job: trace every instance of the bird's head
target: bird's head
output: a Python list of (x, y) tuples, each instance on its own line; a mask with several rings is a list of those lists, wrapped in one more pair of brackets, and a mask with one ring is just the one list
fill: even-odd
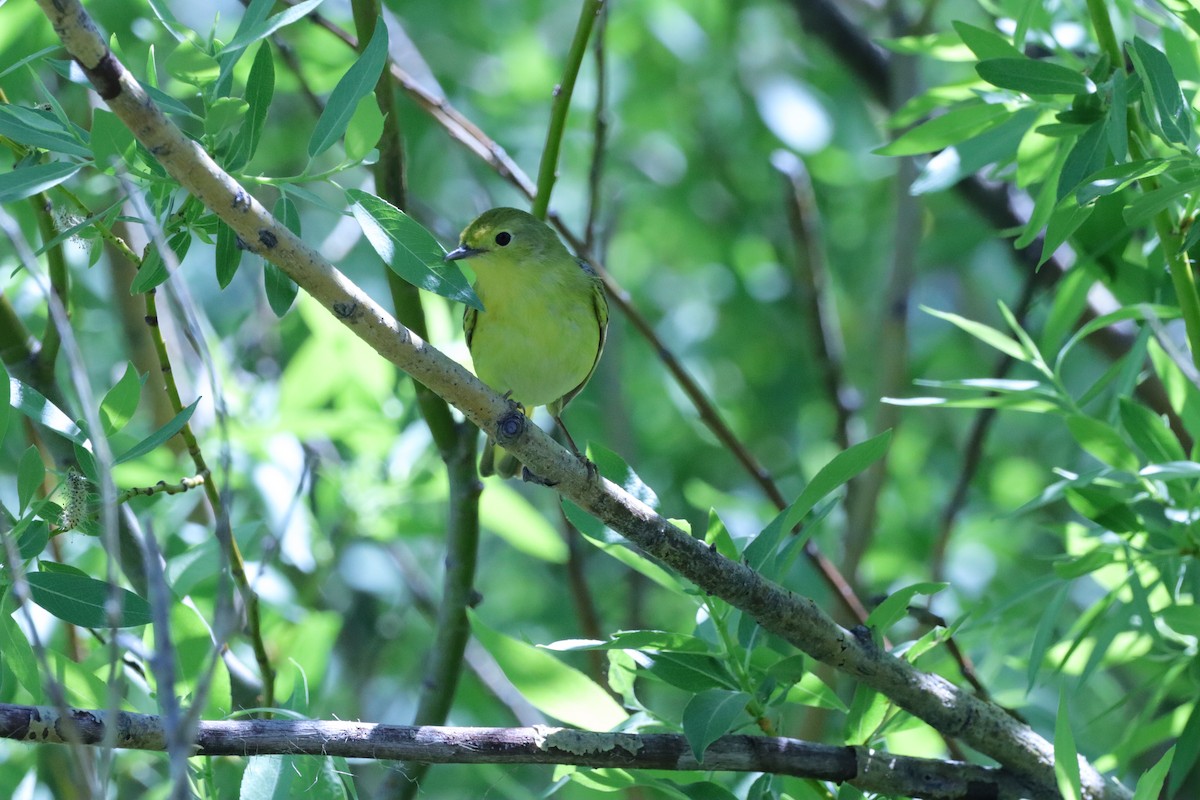
[(481, 262), (500, 258), (505, 261), (526, 264), (537, 264), (543, 256), (565, 249), (552, 229), (529, 213), (513, 208), (499, 207), (485, 212), (468, 225), (461, 234), (459, 246), (444, 256), (444, 262), (469, 259)]

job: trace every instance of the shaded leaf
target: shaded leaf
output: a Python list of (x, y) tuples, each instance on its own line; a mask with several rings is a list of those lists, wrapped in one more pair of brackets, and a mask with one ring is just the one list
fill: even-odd
[(703, 755), (708, 746), (729, 731), (733, 724), (745, 716), (747, 703), (752, 699), (746, 692), (712, 689), (700, 693), (691, 698), (682, 713), (682, 728), (697, 761), (703, 764)]
[(308, 147), (308, 154), (311, 159), (325, 151), (342, 137), (361, 100), (374, 90), (387, 59), (388, 38), (387, 27), (380, 20), (376, 25), (372, 38), (353, 65), (347, 70), (332, 92), (313, 130)]
[(977, 64), (975, 69), (981, 78), (998, 87), (1033, 95), (1056, 94), (1075, 95), (1094, 91), (1095, 87), (1087, 77), (1078, 71), (1052, 62), (1020, 57), (1016, 58), (997, 58), (984, 60)]
[(105, 628), (111, 624), (105, 608), (114, 591), (121, 604), (121, 609), (117, 619), (117, 627), (133, 627), (152, 623), (150, 605), (141, 597), (125, 589), (82, 575), (64, 572), (43, 571), (26, 574), (34, 602), (56, 617), (72, 624), (90, 628)]
[(175, 417), (152, 434), (139, 442), (114, 459), (114, 465), (124, 463), (151, 452), (175, 435), (186, 425), (196, 408), (201, 398), (197, 398), (193, 403), (179, 412)]
[(353, 204), (352, 211), (368, 241), (392, 271), (413, 285), (483, 311), (482, 305), (457, 266), (442, 262), (445, 251), (433, 236), (413, 219), (382, 199), (358, 190), (349, 190), (346, 194)]
[(1136, 66), (1138, 73), (1142, 78), (1150, 119), (1157, 132), (1169, 143), (1185, 145), (1190, 141), (1192, 134), (1192, 122), (1190, 110), (1169, 61), (1164, 53), (1139, 37), (1135, 37), (1132, 46), (1128, 51)]
[(80, 170), (81, 165), (68, 162), (56, 162), (22, 167), (0, 175), (0, 204), (8, 204), (47, 190), (67, 180)]

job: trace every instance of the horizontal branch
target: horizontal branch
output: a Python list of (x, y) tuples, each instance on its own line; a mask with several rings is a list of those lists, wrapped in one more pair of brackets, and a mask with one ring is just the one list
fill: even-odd
[[(291, 754), (449, 764), (547, 764), (602, 768), (760, 772), (851, 784), (864, 791), (919, 798), (1018, 798), (1027, 796), (1027, 787), (1001, 768), (958, 762), (897, 756), (862, 747), (822, 745), (789, 738), (742, 735), (723, 736), (708, 746), (698, 763), (685, 736), (676, 734), (599, 733), (544, 726), (509, 728), (410, 726), (319, 720), (200, 721), (193, 756), (243, 756)], [(71, 709), (69, 724), (53, 707), (0, 704), (0, 738), (43, 744), (103, 745), (107, 734), (116, 748), (165, 751), (166, 731), (160, 716), (117, 712), (114, 730), (107, 730), (114, 718), (108, 711)]]
[[(869, 686), (950, 737), (960, 738), (1029, 783), (1031, 796), (1057, 793), (1053, 747), (1047, 740), (997, 706), (965, 692), (939, 676), (923, 672), (878, 647), (865, 627), (849, 631), (837, 624), (810, 598), (799, 596), (766, 579), (746, 565), (727, 558), (679, 528), (615, 484), (589, 472), (584, 464), (477, 378), (396, 320), (329, 262), (282, 224), (163, 114), (114, 55), (78, 0), (38, 0), (39, 6), (106, 104), (175, 180), (234, 230), (248, 249), (275, 264), (367, 345), (450, 403), (538, 475), (557, 482), (553, 489), (706, 592), (721, 598), (802, 651)], [(1107, 781), (1090, 763), (1080, 758), (1085, 800), (1130, 797), (1127, 789)]]

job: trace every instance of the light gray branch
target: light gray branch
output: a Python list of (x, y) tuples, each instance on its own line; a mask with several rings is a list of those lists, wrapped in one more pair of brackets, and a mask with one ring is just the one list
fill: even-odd
[[(230, 226), (250, 250), (273, 262), (377, 352), (442, 397), (519, 458), (533, 473), (558, 482), (554, 489), (707, 592), (743, 610), (767, 630), (879, 692), (946, 735), (960, 739), (1000, 763), (1031, 786), (1031, 795), (1057, 793), (1052, 744), (1000, 708), (961, 690), (939, 676), (924, 673), (876, 647), (869, 632), (841, 628), (812, 601), (762, 578), (747, 566), (729, 560), (675, 526), (610, 481), (590, 476), (584, 465), (469, 372), (396, 321), (357, 286), (269, 214), (264, 207), (164, 116), (115, 56), (78, 0), (37, 0), (59, 36), (107, 104), (172, 177)], [(1130, 798), (1129, 790), (1109, 781), (1081, 757), (1083, 796), (1089, 800)]]

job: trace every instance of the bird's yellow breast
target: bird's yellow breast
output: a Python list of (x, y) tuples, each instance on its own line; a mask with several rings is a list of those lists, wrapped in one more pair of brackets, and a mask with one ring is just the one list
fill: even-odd
[(477, 315), (470, 348), (478, 377), (499, 392), (511, 392), (511, 398), (529, 408), (551, 404), (578, 387), (588, 376), (594, 364), (600, 344), (600, 330), (589, 280), (573, 263), (572, 270), (560, 275), (557, 271), (534, 273), (491, 265), (485, 278), (482, 269), (476, 288), (485, 310)]

